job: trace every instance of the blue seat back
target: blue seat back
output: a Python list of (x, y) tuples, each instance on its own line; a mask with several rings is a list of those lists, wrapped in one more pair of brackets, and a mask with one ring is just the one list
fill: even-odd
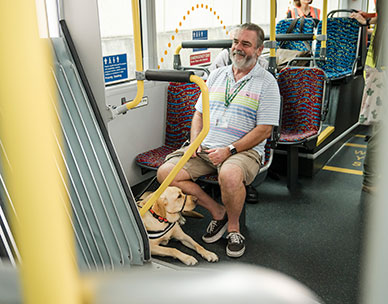
[[(332, 80), (344, 78), (354, 74), (360, 39), (360, 32), (361, 32), (359, 24), (355, 19), (347, 17), (335, 17), (327, 19), (327, 60), (324, 62), (317, 61), (317, 65), (324, 70), (328, 78)], [(319, 57), (321, 42), (318, 41), (317, 44), (315, 56)], [(322, 21), (318, 25), (318, 34), (321, 34), (322, 30)]]
[[(298, 20), (294, 28), (290, 33), (298, 34), (296, 33), (310, 34), (314, 33), (314, 26), (315, 24), (313, 18), (305, 18), (302, 30), (300, 29), (301, 19)], [(304, 51), (309, 51), (311, 49), (311, 42), (306, 42), (310, 45), (310, 49), (305, 45), (307, 44), (302, 41), (287, 41), (281, 44), (281, 48), (293, 50)], [(278, 22), (276, 26), (276, 34), (286, 34), (289, 27), (294, 19), (283, 19)], [(280, 47), (280, 43), (278, 43), (278, 47)]]

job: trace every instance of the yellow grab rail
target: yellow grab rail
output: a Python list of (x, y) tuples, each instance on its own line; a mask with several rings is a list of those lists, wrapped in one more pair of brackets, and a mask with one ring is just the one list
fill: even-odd
[[(52, 61), (48, 41), (39, 38), (35, 1), (31, 0), (19, 1), (0, 1), (0, 26), (3, 30), (0, 36), (0, 123), (1, 139), (7, 159), (3, 156), (3, 166), (9, 192), (13, 202), (18, 219), (13, 215), (11, 220), (22, 261), (20, 269), (24, 303), (53, 303), (74, 304), (81, 303), (81, 286), (76, 264), (74, 239), (69, 219), (66, 215), (63, 202), (69, 202), (58, 171), (66, 172), (56, 141), (61, 142), (60, 126), (55, 113), (53, 102), (56, 96), (53, 79), (50, 69)], [(26, 99), (22, 96), (28, 96), (28, 110), (26, 106)]]
[(198, 76), (192, 75), (190, 77), (190, 81), (196, 83), (201, 89), (202, 96), (203, 114), (202, 112), (203, 125), (202, 129), (195, 140), (191, 143), (188, 149), (173, 169), (168, 175), (164, 181), (151, 197), (139, 211), (142, 217), (154, 203), (171, 183), (177, 174), (183, 167), (184, 165), (189, 159), (200, 145), (208, 133), (210, 124), (209, 109), (209, 94), (208, 89), (204, 81)]
[(175, 51), (175, 55), (178, 55), (180, 52), (182, 48), (182, 47), (181, 43), (180, 45), (178, 45)]
[[(136, 72), (143, 72), (142, 52), (141, 39), (140, 23), (139, 10), (139, 5), (138, 0), (132, 0), (132, 15), (133, 19), (134, 41), (135, 54), (136, 64)], [(143, 96), (144, 92), (144, 80), (139, 80), (138, 78), (137, 83), (137, 94), (134, 100), (125, 104), (128, 110), (133, 108), (137, 106), (140, 102)]]

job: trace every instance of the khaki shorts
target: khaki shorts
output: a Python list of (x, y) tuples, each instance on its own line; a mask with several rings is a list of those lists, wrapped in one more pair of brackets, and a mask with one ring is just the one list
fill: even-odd
[[(261, 157), (257, 151), (251, 149), (246, 151), (240, 152), (227, 158), (224, 162), (217, 166), (213, 165), (209, 159), (207, 153), (203, 152), (200, 152), (197, 157), (189, 159), (183, 167), (189, 174), (192, 180), (195, 181), (201, 176), (205, 175), (218, 173), (224, 164), (234, 164), (240, 167), (243, 173), (243, 180), (246, 185), (251, 184), (261, 168)], [(170, 163), (176, 165), (181, 158), (188, 147), (179, 149), (166, 156), (165, 163)], [(206, 147), (202, 147), (202, 151), (206, 150)]]

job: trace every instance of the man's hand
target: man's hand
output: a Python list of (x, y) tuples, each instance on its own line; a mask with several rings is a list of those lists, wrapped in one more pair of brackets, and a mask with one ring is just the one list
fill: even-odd
[(194, 158), (198, 156), (197, 154), (202, 152), (202, 150), (201, 145), (196, 149), (198, 150), (194, 151), (193, 156), (192, 154), (191, 158)]
[(228, 147), (225, 147), (221, 148), (217, 148), (211, 149), (204, 151), (208, 153), (208, 156), (211, 162), (216, 166), (220, 164), (224, 161), (231, 155), (230, 151)]

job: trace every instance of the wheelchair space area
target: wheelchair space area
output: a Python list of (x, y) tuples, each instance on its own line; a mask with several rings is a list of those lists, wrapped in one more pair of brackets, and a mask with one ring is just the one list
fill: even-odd
[[(210, 220), (210, 216), (206, 210), (198, 206), (196, 210), (204, 215), (204, 219), (188, 218), (182, 229), (207, 249), (216, 253), (219, 257), (219, 263), (242, 263), (258, 265), (282, 272), (296, 279), (311, 289), (327, 304), (352, 304), (357, 303), (359, 289), (360, 267), (362, 260), (363, 231), (365, 209), (371, 196), (361, 191), (362, 177), (362, 166), (366, 148), (365, 135), (354, 135), (329, 161), (324, 169), (319, 171), (313, 178), (300, 177), (297, 191), (291, 194), (286, 185), (286, 177), (282, 176), (275, 180), (269, 177), (257, 188), (259, 199), (258, 204), (246, 204), (246, 227), (241, 231), (246, 239), (246, 250), (244, 255), (239, 259), (230, 258), (226, 255), (225, 248), (227, 241), (225, 236), (215, 244), (205, 244), (201, 238)], [(193, 251), (174, 241), (167, 244), (195, 257), (200, 262), (196, 267), (206, 267), (210, 264)], [(172, 258), (154, 257), (178, 266), (187, 267), (179, 261)]]

